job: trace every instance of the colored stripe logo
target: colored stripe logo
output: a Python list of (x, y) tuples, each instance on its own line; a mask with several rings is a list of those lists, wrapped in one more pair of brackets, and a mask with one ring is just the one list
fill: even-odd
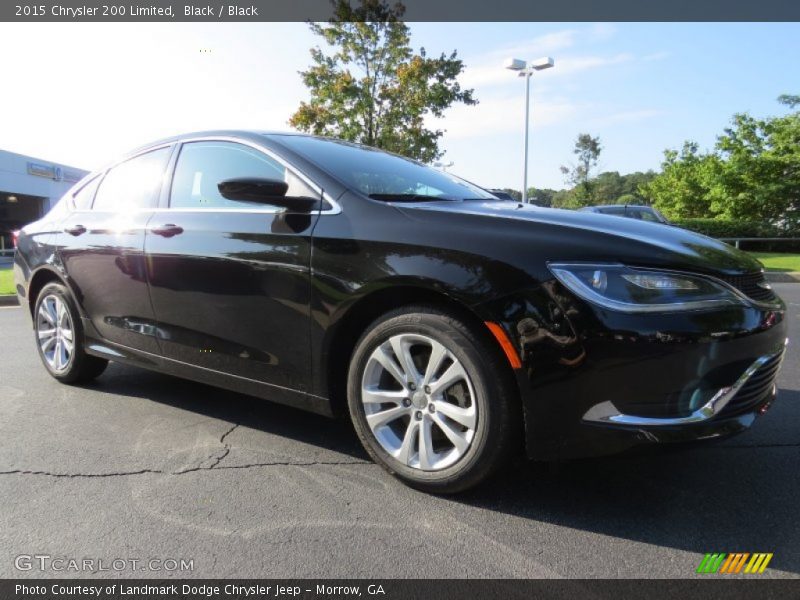
[(743, 573), (750, 574), (763, 573), (767, 567), (773, 556), (773, 553), (707, 553), (704, 557), (697, 569), (696, 573), (707, 574), (734, 574)]

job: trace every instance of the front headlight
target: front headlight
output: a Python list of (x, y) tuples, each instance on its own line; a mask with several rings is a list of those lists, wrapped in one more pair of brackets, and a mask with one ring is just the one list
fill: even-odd
[(740, 295), (725, 285), (703, 277), (684, 274), (632, 268), (616, 264), (574, 264), (552, 263), (547, 266), (555, 277), (570, 290), (583, 299), (611, 310), (631, 313), (652, 312), (670, 312), (705, 309), (747, 303)]

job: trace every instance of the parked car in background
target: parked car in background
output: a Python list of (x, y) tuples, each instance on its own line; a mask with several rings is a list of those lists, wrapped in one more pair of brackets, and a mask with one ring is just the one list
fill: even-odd
[(33, 325), (37, 351), (46, 370), (64, 384), (82, 383), (100, 375), (110, 360), (156, 370), (329, 415), (348, 415), (367, 453), (388, 471), (412, 486), (432, 492), (458, 492), (482, 481), (524, 447), (531, 459), (552, 460), (612, 453), (637, 446), (719, 438), (746, 430), (772, 403), (788, 325), (783, 301), (768, 286), (758, 261), (726, 244), (682, 229), (582, 212), (547, 209), (503, 200), (452, 175), (377, 149), (315, 136), (244, 131), (217, 131), (174, 137), (146, 146), (81, 180), (46, 217), (22, 228), (14, 265), (15, 287)]
[(490, 189), (486, 191), (488, 191), (493, 195), (502, 200), (519, 201), (516, 199), (507, 192), (503, 190), (497, 189)]
[(9, 251), (13, 250), (15, 247), (19, 231), (22, 227), (23, 223), (11, 220), (0, 220), (0, 238), (3, 242), (0, 242), (0, 250)]
[(632, 218), (656, 223), (667, 224), (671, 223), (659, 211), (652, 207), (641, 205), (596, 205), (598, 206), (585, 207), (578, 209), (581, 211), (598, 213), (602, 214)]

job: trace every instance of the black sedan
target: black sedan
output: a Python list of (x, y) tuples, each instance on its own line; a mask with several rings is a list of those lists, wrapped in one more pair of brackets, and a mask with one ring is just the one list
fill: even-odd
[(304, 135), (223, 131), (180, 136), (154, 143), (83, 179), (47, 216), (20, 232), (15, 267), (16, 291), (32, 317), (37, 348), (45, 368), (62, 383), (83, 383), (101, 374), (109, 360), (141, 366), (329, 415), (348, 413), (369, 456), (403, 481), (430, 492), (456, 492), (481, 482), (523, 447), (531, 459), (552, 460), (611, 453), (638, 446), (723, 437), (744, 430), (772, 404), (787, 328), (784, 304), (771, 290), (758, 263), (730, 246), (677, 228), (583, 212), (543, 209), (500, 199), (472, 184), (399, 156), (345, 142)]

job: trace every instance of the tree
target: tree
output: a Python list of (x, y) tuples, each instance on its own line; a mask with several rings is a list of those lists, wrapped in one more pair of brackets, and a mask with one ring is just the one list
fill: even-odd
[(586, 205), (592, 202), (591, 170), (596, 167), (602, 149), (599, 137), (594, 137), (587, 133), (580, 133), (577, 138), (572, 152), (578, 157), (577, 163), (569, 166), (561, 166), (560, 170), (565, 177), (566, 182), (574, 186), (568, 199), (568, 206), (575, 207)]
[(591, 192), (593, 204), (617, 204), (616, 200), (625, 193), (624, 185), (626, 179), (616, 171), (600, 173), (592, 182), (592, 186)]
[[(745, 220), (762, 220), (787, 225), (800, 217), (800, 112), (796, 111), (784, 116), (758, 119), (746, 114), (735, 114), (730, 125), (718, 139), (712, 152), (700, 153), (695, 142), (686, 142), (681, 153), (672, 150), (665, 152), (664, 171), (648, 184), (642, 185), (642, 192), (661, 210), (668, 216), (677, 218), (710, 217)], [(778, 100), (792, 108), (800, 102), (800, 97), (783, 95)]]
[(445, 110), (455, 103), (476, 104), (472, 89), (461, 89), (457, 79), (465, 67), (455, 51), (435, 58), (429, 57), (423, 47), (415, 55), (410, 45), (409, 29), (400, 19), (406, 10), (400, 2), (391, 7), (383, 0), (360, 0), (360, 6), (354, 9), (347, 0), (334, 0), (335, 16), (326, 24), (312, 23), (309, 28), (335, 49), (331, 55), (316, 47), (311, 49), (313, 65), (300, 75), (311, 94), (310, 100), (302, 103), (288, 123), (304, 132), (332, 136), (381, 148), (429, 163), (442, 155), (437, 143), (445, 131), (426, 127), (426, 116), (442, 117)]
[(501, 191), (508, 193), (514, 200), (520, 201), (522, 197), (522, 195), (520, 191), (512, 188), (503, 188)]
[(527, 197), (529, 202), (542, 207), (552, 207), (554, 198), (558, 192), (555, 190), (547, 188), (532, 188), (534, 187), (528, 189)]
[(792, 109), (800, 105), (800, 95), (781, 94), (777, 99), (778, 102), (784, 105), (788, 106)]
[(696, 218), (714, 216), (711, 205), (712, 188), (719, 175), (721, 168), (719, 157), (713, 153), (700, 153), (697, 143), (686, 141), (680, 152), (673, 150), (664, 151), (665, 158), (662, 164), (662, 172), (651, 181), (641, 187), (642, 194), (652, 201), (653, 205), (670, 218)]

